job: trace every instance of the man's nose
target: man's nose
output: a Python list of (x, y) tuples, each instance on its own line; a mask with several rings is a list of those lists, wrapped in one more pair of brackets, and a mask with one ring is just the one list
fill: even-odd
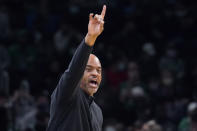
[(93, 71), (92, 69), (91, 75), (96, 76), (94, 77), (98, 76), (98, 73), (96, 69), (94, 69)]

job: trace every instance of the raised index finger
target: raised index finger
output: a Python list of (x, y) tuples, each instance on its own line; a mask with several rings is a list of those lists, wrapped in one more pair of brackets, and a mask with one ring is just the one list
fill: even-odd
[(102, 10), (101, 15), (102, 19), (104, 19), (106, 11), (106, 5), (104, 5)]

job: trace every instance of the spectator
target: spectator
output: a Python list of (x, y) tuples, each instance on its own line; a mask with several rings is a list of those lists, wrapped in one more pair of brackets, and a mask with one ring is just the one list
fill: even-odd
[(196, 131), (197, 129), (197, 103), (195, 102), (191, 102), (188, 106), (187, 113), (188, 111), (188, 113), (187, 117), (183, 118), (180, 123), (179, 126), (178, 131)]
[(169, 71), (174, 72), (175, 76), (175, 78), (180, 79), (183, 77), (184, 71), (184, 65), (183, 60), (179, 57), (178, 52), (174, 47), (170, 47), (168, 48), (167, 48), (164, 56), (162, 57), (161, 57), (159, 65), (161, 71), (162, 70), (171, 70)]
[(63, 53), (64, 53), (68, 46), (68, 43), (70, 43), (71, 34), (70, 33), (70, 28), (65, 24), (63, 24), (55, 34), (54, 37), (54, 41), (55, 47), (58, 53), (62, 54)]
[(24, 131), (28, 128), (33, 129), (35, 124), (35, 116), (37, 111), (36, 106), (34, 100), (34, 99), (31, 95), (29, 91), (30, 91), (29, 86), (29, 84), (27, 80), (22, 80), (21, 83), (20, 87), (18, 91), (15, 91), (15, 93), (12, 99), (14, 112), (15, 116), (15, 127), (17, 130)]
[(147, 122), (143, 125), (142, 130), (143, 131), (162, 131), (162, 127), (153, 120)]

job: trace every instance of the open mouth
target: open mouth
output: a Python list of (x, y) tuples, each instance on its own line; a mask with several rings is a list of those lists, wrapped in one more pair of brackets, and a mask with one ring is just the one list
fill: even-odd
[(90, 80), (89, 83), (90, 86), (94, 88), (97, 88), (98, 84), (99, 83), (95, 80)]

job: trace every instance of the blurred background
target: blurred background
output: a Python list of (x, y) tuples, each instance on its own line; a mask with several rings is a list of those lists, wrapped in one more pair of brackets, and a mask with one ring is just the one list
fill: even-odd
[(103, 69), (103, 80), (99, 90), (96, 96), (96, 102), (101, 106), (104, 117), (103, 131), (197, 131), (197, 60), (196, 56), (197, 44), (197, 1), (191, 0), (103, 0), (97, 1), (93, 0), (1, 0), (0, 3), (0, 131), (45, 131), (49, 116), (50, 95), (56, 86), (61, 75), (68, 65), (76, 48), (84, 37), (87, 31), (88, 17), (90, 12), (100, 13), (103, 4), (107, 4), (107, 11), (105, 21), (105, 30), (97, 41), (93, 52), (100, 58)]

